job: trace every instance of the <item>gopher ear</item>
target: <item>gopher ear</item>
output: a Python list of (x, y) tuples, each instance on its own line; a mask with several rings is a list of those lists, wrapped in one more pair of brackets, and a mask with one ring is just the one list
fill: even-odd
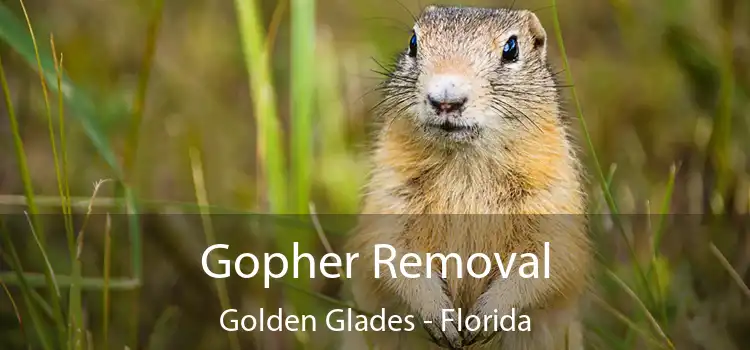
[(546, 57), (547, 35), (545, 30), (538, 18), (534, 12), (526, 11), (526, 18), (527, 28), (531, 36), (533, 46), (535, 50), (539, 50), (540, 53), (543, 58)]

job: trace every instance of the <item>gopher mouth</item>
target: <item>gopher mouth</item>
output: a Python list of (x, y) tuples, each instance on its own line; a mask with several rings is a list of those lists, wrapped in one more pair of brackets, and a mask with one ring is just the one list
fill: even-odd
[(449, 133), (454, 132), (455, 132), (465, 131), (471, 128), (469, 126), (461, 125), (447, 121), (446, 121), (441, 124), (438, 127), (442, 130)]
[(431, 124), (430, 126), (435, 129), (437, 129), (449, 134), (456, 133), (460, 133), (472, 131), (474, 128), (473, 126), (464, 124), (462, 123), (458, 123), (446, 120), (439, 123)]

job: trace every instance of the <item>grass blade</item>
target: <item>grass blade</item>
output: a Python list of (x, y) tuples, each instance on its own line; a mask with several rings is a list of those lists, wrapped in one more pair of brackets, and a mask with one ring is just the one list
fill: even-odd
[(652, 261), (646, 274), (646, 279), (651, 282), (651, 273), (657, 274), (654, 279), (656, 286), (654, 293), (659, 293), (657, 301), (661, 315), (662, 322), (666, 323), (668, 320), (665, 300), (667, 296), (661, 295), (662, 290), (659, 273), (659, 269), (657, 268), (660, 246), (666, 224), (665, 223), (666, 219), (670, 212), (671, 208), (671, 204), (678, 167), (675, 165), (670, 166), (670, 173), (665, 194), (661, 204), (659, 220), (655, 229), (651, 244), (652, 254)]
[(313, 122), (312, 109), (315, 87), (314, 67), (316, 34), (315, 21), (315, 0), (291, 0), (291, 101), (292, 133), (290, 137), (291, 143), (291, 172), (293, 179), (291, 209), (293, 213), (303, 214), (307, 212), (310, 192), (312, 184), (313, 134)]
[(731, 264), (721, 252), (715, 245), (714, 243), (710, 243), (709, 248), (711, 252), (719, 261), (724, 268), (730, 275), (732, 279), (738, 286), (745, 296), (750, 300), (750, 289), (738, 272), (733, 268)]
[(676, 178), (676, 174), (679, 169), (675, 164), (670, 167), (670, 173), (666, 187), (666, 191), (660, 209), (660, 219), (657, 224), (652, 242), (652, 252), (654, 255), (658, 252), (661, 242), (665, 225), (666, 216), (670, 213), (672, 197)]
[(735, 20), (733, 15), (735, 4), (731, 2), (719, 2), (721, 28), (719, 42), (720, 46), (719, 69), (720, 78), (719, 83), (718, 108), (708, 146), (711, 165), (715, 173), (715, 182), (712, 195), (713, 210), (717, 215), (725, 212), (726, 198), (731, 188), (731, 183), (733, 179), (731, 153), (733, 111), (732, 106), (736, 88), (734, 63), (735, 57), (735, 43), (734, 36)]
[[(37, 304), (41, 309), (45, 317), (52, 319), (55, 318), (51, 307), (44, 298), (44, 297), (35, 290), (30, 288), (31, 297)], [(47, 286), (46, 281), (43, 274), (39, 275), (41, 283), (39, 284), (42, 288)]]
[[(14, 272), (9, 274), (16, 277), (27, 309), (37, 334), (40, 343), (43, 349), (48, 350), (54, 349), (52, 337), (55, 336), (49, 334), (46, 326), (33, 298), (34, 292), (30, 287), (24, 275), (22, 265), (14, 245), (6, 228), (0, 217), (0, 231), (2, 231), (3, 242), (5, 246), (3, 250), (9, 257), (7, 261)], [(7, 280), (2, 280), (4, 285), (9, 284)]]
[[(111, 290), (125, 291), (134, 289), (138, 287), (140, 281), (130, 278), (110, 278), (107, 283), (103, 278), (82, 277), (80, 281), (79, 285), (82, 290), (103, 290), (106, 285)], [(25, 283), (31, 288), (37, 288), (46, 286), (45, 276), (43, 274), (30, 272), (22, 273), (20, 278), (15, 272), (11, 273), (0, 273), (0, 281), (9, 285), (21, 285)], [(60, 288), (70, 288), (73, 283), (73, 277), (69, 275), (56, 275), (57, 282)]]
[(557, 6), (557, 0), (551, 0), (552, 13), (554, 28), (566, 76), (567, 82), (572, 88), (570, 88), (576, 111), (577, 118), (584, 135), (590, 155), (594, 163), (594, 167), (607, 204), (611, 212), (613, 221), (619, 230), (627, 247), (633, 262), (633, 266), (652, 305), (654, 304), (654, 298), (647, 286), (648, 281), (645, 274), (638, 261), (633, 246), (624, 229), (617, 206), (598, 158), (597, 153), (590, 134), (583, 114), (582, 107), (575, 88), (574, 81), (566, 53)]
[(128, 175), (132, 175), (138, 147), (140, 132), (145, 106), (149, 80), (153, 64), (153, 59), (155, 54), (157, 39), (162, 17), (162, 13), (164, 0), (155, 0), (152, 6), (155, 6), (150, 13), (150, 17), (148, 24), (146, 39), (146, 46), (142, 58), (141, 65), (135, 97), (133, 102), (128, 141), (124, 156), (124, 169)]
[[(83, 318), (81, 287), (82, 280), (81, 269), (81, 262), (80, 258), (83, 248), (85, 234), (90, 217), (93, 210), (93, 202), (102, 185), (109, 180), (100, 180), (95, 183), (89, 206), (80, 230), (77, 235), (76, 252), (72, 262), (72, 273), (69, 300), (70, 320), (69, 335), (69, 348), (79, 350), (85, 349), (86, 331), (84, 327)], [(110, 220), (109, 214), (107, 216), (107, 225), (106, 230), (109, 230)], [(108, 235), (108, 231), (104, 234)]]
[[(99, 117), (94, 104), (90, 97), (83, 93), (81, 89), (77, 88), (63, 72), (61, 88), (57, 92), (64, 95), (68, 106), (74, 109), (74, 116), (78, 118), (85, 132), (101, 156), (120, 179), (122, 176), (122, 171), (112, 148), (109, 144), (105, 133), (98, 121)], [(0, 39), (4, 40), (12, 48), (32, 67), (36, 70), (40, 69), (37, 64), (36, 55), (32, 39), (22, 22), (14, 16), (11, 10), (4, 4), (0, 2)], [(53, 61), (49, 52), (45, 50), (46, 46), (38, 47), (42, 70), (46, 82), (56, 82), (57, 76)], [(57, 88), (57, 84), (47, 84), (51, 86)], [(126, 105), (119, 110), (126, 111)]]
[[(138, 309), (140, 305), (139, 300), (139, 289), (142, 279), (142, 235), (139, 218), (139, 203), (132, 188), (128, 186), (122, 181), (117, 183), (117, 190), (121, 190), (125, 199), (120, 203), (124, 204), (128, 222), (128, 233), (130, 240), (130, 250), (131, 270), (132, 278), (136, 283), (129, 296), (131, 305), (130, 333), (129, 342), (135, 347), (138, 343), (138, 330), (139, 314)], [(120, 209), (120, 204), (116, 206)]]
[(44, 247), (35, 229), (31, 218), (27, 212), (24, 212), (30, 227), (33, 238), (41, 254), (44, 264), (44, 273), (45, 279), (49, 292), (49, 298), (51, 301), (53, 309), (53, 316), (57, 325), (57, 327), (61, 343), (65, 343), (65, 326), (62, 308), (60, 303), (61, 299), (60, 289), (56, 281), (56, 276)]
[(85, 330), (83, 326), (81, 288), (81, 262), (76, 256), (72, 262), (72, 272), (70, 290), (68, 304), (69, 311), (68, 326), (68, 349), (81, 350), (85, 349)]
[[(154, 0), (150, 11), (146, 36), (146, 44), (142, 58), (135, 98), (133, 102), (128, 139), (124, 157), (124, 164), (125, 178), (121, 178), (117, 188), (122, 191), (126, 199), (125, 204), (127, 210), (130, 241), (131, 263), (132, 276), (140, 282), (142, 275), (142, 244), (140, 226), (138, 218), (139, 207), (135, 190), (132, 185), (126, 184), (133, 181), (135, 164), (139, 145), (140, 133), (146, 102), (147, 93), (156, 49), (157, 38), (163, 15), (164, 0)], [(132, 310), (130, 323), (131, 328), (130, 341), (134, 346), (138, 341), (139, 290), (135, 289), (130, 296)]]
[(267, 46), (264, 40), (261, 15), (258, 11), (258, 4), (252, 0), (235, 0), (235, 6), (237, 13), (242, 48), (254, 103), (254, 114), (256, 119), (257, 147), (259, 166), (263, 172), (263, 181), (267, 189), (266, 194), (269, 210), (274, 213), (281, 213), (286, 210), (288, 201), (286, 184), (288, 179), (285, 170), (286, 159), (282, 146), (282, 134), (277, 114), (277, 109), (275, 103), (276, 98), (271, 77), (271, 71), (268, 63), (269, 53)]
[(595, 170), (607, 203), (615, 217), (619, 213), (618, 209), (610, 190), (607, 186), (607, 180), (600, 163), (593, 142), (583, 115), (582, 107), (574, 85), (574, 81), (567, 57), (560, 24), (556, 0), (552, 0), (552, 6), (554, 26), (566, 76), (567, 83), (571, 86), (571, 93), (576, 110), (577, 117), (587, 143), (587, 146), (595, 166)]
[(8, 117), (10, 122), (11, 132), (13, 139), (19, 173), (24, 187), (25, 203), (29, 211), (33, 217), (37, 218), (38, 210), (34, 198), (34, 192), (30, 174), (28, 168), (28, 164), (24, 147), (20, 134), (18, 122), (14, 110), (6, 77), (1, 58), (0, 59), (0, 83), (2, 87), (5, 99)]
[[(37, 65), (37, 69), (38, 71), (43, 94), (45, 109), (48, 122), (49, 136), (53, 155), (54, 165), (61, 200), (63, 197), (62, 182), (61, 180), (59, 162), (55, 138), (55, 134), (52, 119), (47, 86), (44, 76), (39, 55), (38, 47), (29, 16), (25, 6), (23, 0), (19, 0), (31, 38)], [(40, 236), (40, 241), (42, 242), (42, 246), (45, 246), (45, 234), (38, 222), (38, 218), (34, 216), (33, 219), (35, 228)]]
[(607, 268), (606, 274), (622, 288), (636, 303), (643, 312), (652, 327), (662, 339), (667, 346), (671, 349), (674, 350), (674, 346), (671, 341), (666, 335), (658, 323), (648, 309), (644, 303), (640, 300), (635, 292), (621, 279), (615, 273), (608, 269)]
[[(58, 103), (58, 118), (61, 155), (62, 171), (62, 185), (60, 190), (62, 201), (62, 208), (64, 219), (66, 235), (68, 240), (69, 250), (72, 257), (75, 252), (75, 231), (73, 225), (68, 166), (67, 144), (65, 128), (64, 108), (65, 106), (63, 95), (60, 91), (62, 86), (63, 59), (62, 52), (58, 58), (53, 37), (50, 35), (50, 46), (52, 51), (57, 77)], [(58, 176), (58, 182), (60, 182), (59, 174)], [(51, 121), (50, 128), (52, 128)]]
[(267, 34), (266, 39), (266, 45), (268, 52), (272, 52), (275, 45), (278, 32), (284, 14), (286, 10), (287, 5), (287, 1), (278, 1), (276, 7), (272, 15)]
[[(27, 344), (30, 344), (27, 336), (22, 318), (18, 307), (16, 302), (6, 284), (0, 281), (0, 285), (11, 303), (12, 309), (18, 321), (20, 331)], [(29, 350), (32, 347), (29, 345)]]
[[(194, 148), (190, 148), (189, 152), (196, 198), (199, 204), (204, 205), (208, 203), (203, 174), (203, 168), (201, 158), (198, 150)], [(205, 209), (201, 211), (201, 216), (206, 242), (208, 246), (216, 244), (216, 240), (210, 218), (210, 212)], [(229, 294), (227, 290), (226, 283), (223, 279), (217, 278), (215, 281), (221, 307), (226, 310), (231, 308), (230, 303)], [(236, 350), (240, 349), (239, 339), (236, 332), (228, 332), (227, 335), (229, 339), (231, 349)], [(214, 258), (211, 262), (213, 269), (217, 269), (217, 262)]]
[(111, 253), (111, 217), (108, 213), (106, 222), (107, 228), (105, 231), (104, 252), (103, 280), (102, 297), (102, 317), (103, 321), (102, 328), (103, 346), (105, 350), (109, 349), (109, 329), (110, 295), (109, 296), (110, 288)]
[(598, 296), (594, 295), (593, 301), (597, 303), (600, 307), (611, 314), (617, 319), (627, 325), (629, 330), (631, 330), (640, 335), (645, 340), (652, 344), (657, 346), (660, 348), (666, 348), (665, 344), (661, 343), (657, 340), (652, 337), (649, 332), (643, 329), (625, 315), (610, 305), (604, 300)]
[[(333, 249), (319, 220), (316, 212), (314, 203), (311, 202), (309, 205), (309, 210), (316, 232), (321, 243), (325, 249), (328, 254), (335, 254)], [(337, 265), (336, 269), (340, 279), (345, 285), (346, 279), (343, 269)], [(368, 338), (364, 337), (367, 346), (369, 350), (372, 350), (373, 346)], [(356, 302), (352, 299), (351, 304), (354, 308), (359, 308)]]

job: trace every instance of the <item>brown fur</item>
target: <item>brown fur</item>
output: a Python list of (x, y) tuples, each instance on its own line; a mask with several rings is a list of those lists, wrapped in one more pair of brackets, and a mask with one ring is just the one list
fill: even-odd
[[(361, 211), (364, 215), (348, 246), (348, 251), (361, 253), (351, 291), (358, 306), (372, 311), (385, 307), (389, 312), (414, 314), (426, 318), (434, 318), (436, 309), (449, 307), (479, 314), (498, 309), (502, 314), (516, 308), (531, 316), (532, 332), (500, 334), (486, 348), (515, 349), (580, 349), (582, 344), (577, 314), (577, 301), (584, 288), (591, 255), (584, 218), (585, 199), (580, 186), (578, 164), (561, 120), (557, 94), (547, 89), (555, 84), (546, 66), (545, 34), (535, 15), (527, 11), (429, 7), (417, 22), (422, 58), (415, 64), (402, 55), (396, 67), (396, 74), (422, 77), (448, 71), (475, 78), (477, 90), (472, 107), (480, 111), (494, 97), (514, 105), (503, 110), (510, 114), (514, 110), (531, 118), (528, 124), (516, 114), (510, 119), (496, 118), (484, 120), (480, 131), (469, 140), (447, 141), (426, 132), (412, 115), (419, 112), (419, 102), (405, 108), (386, 107), (382, 114), (385, 124), (378, 134), (372, 158), (374, 165)], [(380, 243), (392, 244), (401, 253), (457, 253), (465, 260), (473, 253), (534, 253), (542, 257), (543, 242), (550, 242), (552, 279), (494, 278), (496, 271), (487, 278), (447, 278), (445, 290), (438, 288), (439, 279), (373, 279), (373, 245)], [(492, 77), (517, 82), (502, 92), (493, 91), (483, 83), (488, 68), (497, 64), (483, 52), (503, 47), (503, 33), (517, 31), (525, 59), (522, 69), (509, 73), (498, 68)], [(373, 335), (368, 338), (382, 349), (406, 348), (425, 343), (424, 338), (414, 334)], [(344, 349), (357, 347), (357, 334), (349, 334)], [(449, 265), (448, 276), (455, 276), (456, 265)], [(410, 92), (418, 99), (419, 81)]]

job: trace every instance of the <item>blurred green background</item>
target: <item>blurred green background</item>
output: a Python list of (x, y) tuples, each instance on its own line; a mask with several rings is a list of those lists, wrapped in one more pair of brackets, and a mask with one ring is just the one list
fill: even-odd
[[(329, 242), (337, 251), (344, 235), (314, 229), (311, 213), (356, 214), (360, 189), (367, 175), (366, 151), (373, 118), (370, 110), (380, 97), (373, 89), (381, 80), (379, 62), (387, 63), (408, 44), (414, 15), (427, 4), (424, 0), (136, 1), (24, 1), (34, 32), (48, 92), (44, 93), (26, 18), (19, 0), (3, 0), (0, 15), (0, 55), (7, 87), (0, 109), (0, 205), (5, 215), (0, 266), (0, 348), (153, 349), (192, 348), (230, 349), (331, 348), (337, 339), (333, 334), (227, 334), (218, 327), (218, 314), (229, 306), (250, 310), (264, 304), (318, 312), (347, 297), (339, 281), (293, 280), (265, 292), (254, 281), (210, 281), (198, 267), (200, 254), (211, 241), (233, 242), (237, 253), (290, 249), (292, 240), (322, 254)], [(587, 309), (588, 343), (592, 349), (743, 349), (750, 346), (750, 240), (746, 214), (750, 211), (749, 65), (750, 2), (739, 0), (626, 0), (552, 1), (461, 1), (460, 5), (527, 8), (537, 13), (551, 38), (549, 53), (562, 84), (569, 84), (559, 40), (563, 37), (574, 88), (563, 88), (568, 115), (586, 166), (592, 213), (616, 213), (613, 229), (609, 217), (597, 219), (591, 233), (598, 243), (602, 268), (593, 285), (597, 295)], [(276, 235), (260, 234), (263, 219), (250, 213), (300, 214), (305, 224)], [(62, 119), (54, 59), (61, 54), (64, 70)], [(697, 225), (670, 230), (661, 221), (667, 213)], [(34, 221), (35, 235), (20, 212), (58, 213)], [(590, 138), (582, 132), (574, 97), (578, 98)], [(109, 227), (104, 213), (141, 213), (141, 217), (116, 216)], [(73, 239), (84, 227), (87, 235), (83, 245)], [(95, 181), (112, 179), (101, 186), (92, 202)], [(69, 203), (75, 216), (71, 222), (63, 216)], [(164, 215), (211, 213), (237, 216)], [(688, 215), (711, 214), (707, 222)], [(50, 34), (54, 35), (55, 56), (50, 49)], [(49, 293), (51, 285), (59, 285), (60, 293)], [(80, 249), (80, 259), (69, 258)]]

